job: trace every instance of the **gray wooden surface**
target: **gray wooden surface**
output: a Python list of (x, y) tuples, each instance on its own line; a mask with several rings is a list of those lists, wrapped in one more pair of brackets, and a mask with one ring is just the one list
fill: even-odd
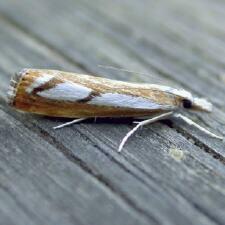
[[(5, 104), (5, 96), (10, 77), (15, 72), (25, 67), (58, 69), (99, 75), (116, 79), (145, 82), (158, 82), (159, 77), (161, 83), (177, 87), (182, 87), (199, 96), (207, 97), (215, 106), (212, 114), (191, 113), (185, 114), (201, 125), (219, 134), (225, 135), (225, 28), (224, 24), (225, 14), (225, 0), (124, 0), (120, 1), (100, 0), (91, 1), (85, 0), (0, 0), (0, 224), (5, 225), (46, 224), (51, 225), (71, 224), (94, 225), (175, 224), (225, 224), (225, 143), (208, 137), (178, 120), (170, 126), (164, 123), (157, 123), (142, 129), (129, 141), (120, 155), (116, 151), (118, 144), (125, 133), (131, 129), (132, 125), (120, 122), (106, 121), (95, 123), (89, 122), (72, 126), (56, 132), (52, 127), (68, 120), (45, 118), (17, 113)], [(107, 70), (98, 67), (99, 63), (151, 74), (146, 75)]]

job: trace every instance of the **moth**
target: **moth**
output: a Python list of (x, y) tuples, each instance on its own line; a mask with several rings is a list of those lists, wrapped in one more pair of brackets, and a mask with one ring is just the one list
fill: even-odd
[(182, 89), (173, 88), (161, 85), (132, 83), (107, 79), (100, 77), (52, 70), (32, 69), (24, 69), (12, 77), (8, 94), (8, 103), (17, 110), (25, 112), (54, 117), (58, 117), (73, 118), (73, 121), (61, 125), (54, 128), (57, 129), (91, 118), (106, 117), (123, 117), (144, 118), (144, 120), (134, 123), (138, 123), (123, 139), (117, 151), (121, 151), (128, 138), (142, 126), (164, 119), (172, 117), (179, 117), (189, 124), (196, 127), (210, 136), (216, 138), (221, 139), (223, 138), (214, 134), (185, 117), (178, 112), (185, 110), (208, 112), (212, 112), (212, 104), (206, 100), (201, 98), (193, 97), (191, 93)]

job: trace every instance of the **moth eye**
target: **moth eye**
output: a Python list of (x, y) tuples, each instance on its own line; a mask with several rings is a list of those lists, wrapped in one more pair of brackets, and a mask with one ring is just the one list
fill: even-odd
[(191, 101), (187, 99), (183, 99), (182, 102), (184, 108), (188, 109), (192, 108), (192, 102)]

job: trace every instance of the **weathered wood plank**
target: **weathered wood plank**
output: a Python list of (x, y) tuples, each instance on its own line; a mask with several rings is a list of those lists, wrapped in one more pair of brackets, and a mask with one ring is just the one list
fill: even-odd
[[(99, 181), (71, 161), (50, 144), (46, 142), (43, 138), (27, 129), (23, 125), (1, 110), (0, 111), (0, 154), (1, 159), (0, 168), (1, 172), (0, 181), (0, 194), (1, 198), (0, 209), (0, 218), (1, 224), (47, 224), (77, 224), (105, 224), (105, 221), (111, 221), (110, 224), (148, 224), (146, 220), (142, 217), (138, 216), (136, 212), (113, 192)], [(155, 221), (148, 218), (148, 222), (153, 224)]]
[[(46, 130), (45, 139), (54, 144), (58, 147), (62, 145), (69, 150), (61, 150), (68, 152), (65, 154), (71, 154), (70, 151), (73, 152), (76, 157), (87, 165), (94, 174), (99, 174), (101, 181), (108, 184), (116, 192), (121, 193), (124, 198), (131, 202), (132, 206), (147, 213), (148, 217), (152, 214), (159, 220), (163, 223), (165, 216), (169, 222), (172, 218), (170, 220), (171, 213), (178, 215), (179, 208), (174, 209), (174, 212), (168, 209), (168, 205), (172, 204), (170, 208), (173, 209), (172, 205), (174, 204), (174, 198), (183, 199), (180, 203), (184, 207), (179, 207), (181, 211), (179, 216), (174, 217), (176, 222), (180, 216), (180, 220), (186, 219), (190, 224), (189, 218), (193, 218), (196, 213), (198, 214), (187, 201), (178, 195), (174, 194), (172, 196), (165, 194), (164, 188), (162, 189), (158, 187), (158, 185), (150, 180), (148, 185), (143, 184), (142, 178), (136, 175), (134, 176), (128, 171), (138, 171), (135, 168), (125, 161), (116, 164), (113, 163), (110, 158), (114, 155), (107, 157), (106, 152), (99, 151), (99, 149), (93, 146), (92, 141), (90, 144), (86, 136), (80, 135), (77, 131), (73, 132), (69, 131), (69, 134), (63, 132), (60, 138), (53, 135), (60, 135), (56, 133), (52, 135), (52, 127), (55, 122), (32, 117), (34, 116), (22, 115), (13, 113), (15, 117), (16, 117), (33, 130), (41, 134)], [(36, 63), (38, 58), (42, 59), (50, 57), (44, 51), (41, 55), (34, 52), (30, 55), (38, 54), (34, 58)], [(8, 42), (11, 38), (16, 41), (12, 32), (13, 30), (9, 28), (7, 38)], [(21, 34), (20, 43), (26, 50), (26, 44), (24, 45), (23, 41), (26, 40), (24, 36)], [(143, 205), (144, 200), (147, 196), (152, 201), (151, 205), (147, 202)], [(58, 63), (54, 58), (51, 58), (50, 66)], [(116, 154), (111, 150), (112, 154), (116, 155), (116, 160), (121, 159), (120, 155)], [(199, 218), (207, 223), (208, 223), (204, 215)], [(65, 142), (70, 142), (72, 145), (66, 147)], [(161, 214), (164, 210), (164, 216), (162, 222), (161, 219)], [(67, 141), (66, 137), (72, 137), (73, 141), (69, 140)], [(125, 183), (121, 182), (121, 178), (128, 181)], [(117, 178), (112, 178), (117, 174), (121, 175)], [(121, 167), (121, 163), (124, 164), (122, 168), (126, 168), (125, 172)], [(97, 136), (99, 136), (102, 132), (100, 129)], [(7, 33), (7, 28), (3, 27), (4, 31)], [(31, 64), (32, 59), (31, 56), (29, 59)], [(29, 123), (25, 122), (30, 118)], [(41, 130), (38, 129), (34, 127), (40, 127)], [(11, 66), (19, 66), (15, 64)], [(104, 169), (107, 173), (103, 173)], [(2, 44), (4, 39), (1, 39)], [(162, 200), (162, 195), (165, 198)], [(15, 48), (15, 55), (17, 51)], [(4, 109), (9, 112), (7, 108)], [(138, 196), (134, 198), (131, 196)], [(97, 130), (93, 131), (97, 133)], [(155, 194), (159, 192), (159, 195)], [(109, 169), (105, 169), (109, 167)], [(152, 207), (148, 207), (152, 205)], [(158, 205), (158, 207), (154, 206)]]
[[(95, 170), (93, 171), (96, 171), (95, 167), (100, 165), (106, 166), (107, 165), (103, 163), (106, 159), (103, 158), (103, 160), (98, 159), (94, 160), (94, 164), (93, 162), (93, 158), (94, 159), (92, 155), (91, 154), (90, 159), (92, 161), (92, 165), (88, 160), (88, 165), (93, 167)], [(115, 168), (115, 166), (111, 165), (112, 169), (114, 169), (115, 172), (120, 174), (123, 172), (119, 172), (119, 170)], [(27, 117), (23, 117), (23, 121), (27, 120), (28, 117), (26, 116)], [(98, 155), (97, 152), (92, 150), (91, 152), (94, 152), (94, 154)], [(108, 175), (104, 177), (111, 177), (110, 174), (106, 174), (104, 175)], [(134, 183), (133, 181), (131, 182), (131, 181), (128, 183), (125, 184), (127, 185), (131, 183)], [(140, 205), (143, 200), (139, 199), (141, 200), (137, 200), (141, 203), (139, 203)], [(34, 119), (33, 116), (32, 118), (31, 116), (31, 123)], [(44, 123), (43, 127), (47, 126), (45, 125), (46, 121), (44, 121)], [(76, 138), (75, 141), (76, 143), (79, 142)], [(81, 149), (85, 149), (83, 148), (87, 145), (85, 144)], [(65, 141), (65, 137), (63, 137), (63, 142)], [(129, 175), (123, 175), (125, 176), (124, 179)], [(138, 188), (134, 188), (137, 189), (140, 191), (140, 187)], [(102, 158), (102, 154), (100, 154), (100, 158)], [(162, 193), (158, 195), (158, 196), (162, 196)], [(159, 209), (160, 208), (155, 209), (160, 212)], [(146, 205), (146, 208), (150, 206), (148, 205)], [(181, 207), (183, 211), (184, 208), (185, 207)], [(35, 125), (37, 126), (39, 123), (39, 122)], [(50, 126), (50, 132), (52, 132)], [(75, 143), (73, 143), (73, 146), (75, 146)], [(72, 148), (75, 148), (71, 146), (70, 148), (74, 149)], [(100, 171), (97, 171), (97, 173), (100, 173)], [(165, 199), (163, 203), (164, 205), (165, 203)], [(169, 215), (171, 215), (171, 212), (169, 212)], [(10, 37), (7, 37), (7, 41), (9, 38)], [(43, 60), (43, 56), (39, 58), (42, 58)], [(55, 138), (58, 140), (61, 140), (57, 138)], [(84, 157), (87, 157), (87, 155), (85, 156), (84, 154)], [(130, 191), (132, 190), (128, 189), (130, 193)], [(177, 213), (177, 208), (176, 210), (176, 215)], [(118, 181), (116, 181), (117, 183), (118, 186)], [(35, 56), (35, 60), (37, 60), (36, 58)], [(78, 137), (79, 139), (80, 141), (80, 137)], [(117, 140), (116, 140), (117, 142), (119, 141)], [(68, 135), (67, 133), (66, 136)], [(76, 136), (77, 138), (77, 133)], [(132, 180), (131, 177), (130, 179)], [(154, 194), (155, 196), (155, 191)], [(12, 36), (14, 36), (13, 34)], [(15, 64), (14, 66), (16, 66)], [(108, 163), (110, 163), (109, 161)], [(153, 185), (152, 183), (151, 185)], [(133, 193), (132, 191), (131, 193)], [(96, 163), (97, 162), (99, 163)], [(111, 172), (112, 174), (112, 171)], [(118, 187), (117, 188), (118, 190)], [(142, 188), (143, 190), (143, 187)], [(156, 190), (156, 187), (155, 188)], [(151, 198), (152, 200), (152, 197)]]
[[(27, 129), (20, 123), (4, 112), (0, 111), (0, 116), (1, 160), (0, 167), (3, 172), (1, 178), (1, 195), (4, 200), (0, 206), (1, 212), (1, 224), (44, 224), (46, 220), (50, 224), (101, 224), (108, 220), (115, 224), (133, 224), (145, 224), (149, 223), (154, 224), (154, 219), (149, 215), (146, 220), (143, 216), (136, 216), (140, 214), (110, 189), (102, 182), (91, 175), (89, 171), (84, 172), (80, 168), (79, 161), (74, 164), (54, 147), (46, 142), (42, 131), (36, 134), (32, 131)], [(58, 58), (55, 54), (53, 55), (40, 45), (36, 45), (31, 39), (19, 32), (15, 32), (12, 28), (6, 28), (6, 26), (2, 26), (5, 37), (0, 36), (0, 42), (3, 43), (7, 40), (15, 45), (23, 48), (23, 53), (28, 54), (28, 58), (20, 53), (17, 48), (14, 48), (16, 55), (12, 54), (15, 58), (17, 56), (19, 60), (12, 60), (3, 50), (2, 55), (6, 60), (3, 65), (10, 65), (6, 72), (9, 73), (11, 69), (17, 69), (25, 62), (32, 65), (32, 57), (34, 61), (34, 64), (38, 62), (44, 66), (48, 58), (54, 58), (47, 66), (52, 66), (63, 65), (62, 60)], [(1, 72), (1, 85), (3, 88), (0, 92), (1, 99), (5, 95), (4, 91), (8, 85), (9, 79), (5, 72)], [(2, 103), (0, 107), (6, 111), (6, 106)], [(117, 215), (118, 219), (112, 217)], [(95, 206), (100, 203), (99, 207)], [(68, 63), (64, 62), (64, 66)], [(20, 205), (21, 209), (17, 207)]]
[[(87, 8), (77, 2), (73, 7), (72, 1), (67, 1), (67, 4), (63, 5), (57, 1), (50, 1), (47, 8), (44, 4), (36, 6), (31, 4), (36, 4), (29, 1), (30, 7), (38, 7), (37, 14), (39, 15), (31, 14), (35, 17), (29, 20), (25, 19), (28, 17), (21, 18), (20, 14), (27, 14), (29, 17), (29, 12), (25, 11), (23, 7), (17, 7), (17, 14), (9, 4), (3, 5), (11, 14), (16, 20), (21, 21), (23, 27), (30, 29), (43, 40), (47, 40), (56, 49), (66, 53), (70, 57), (84, 64), (88, 71), (100, 72), (96, 65), (106, 63), (111, 64), (119, 64), (125, 67), (130, 64), (130, 62), (134, 63), (134, 59), (143, 62), (134, 64), (144, 67), (148, 64), (147, 68), (152, 67), (157, 67), (157, 71), (177, 80), (183, 85), (189, 87), (188, 89), (192, 90), (205, 96), (206, 94), (204, 90), (208, 89), (209, 85), (206, 79), (196, 76), (191, 68), (183, 65), (183, 63), (177, 60), (182, 58), (179, 50), (175, 65), (171, 58), (176, 52), (176, 48), (171, 48), (172, 52), (165, 54), (165, 49), (159, 49), (155, 43), (160, 42), (162, 46), (169, 45), (173, 45), (166, 39), (162, 39), (163, 35), (158, 34), (154, 39), (155, 41), (149, 50), (146, 52), (147, 46), (140, 45), (137, 39), (131, 35), (121, 36), (118, 30), (109, 28), (119, 27), (118, 23), (114, 24), (112, 20), (105, 24), (109, 19), (101, 20), (106, 14), (93, 13), (92, 10), (87, 11)], [(200, 124), (203, 119), (204, 124), (215, 129), (224, 134), (223, 124), (224, 118), (221, 111), (216, 109), (212, 117), (198, 115), (196, 119)], [(218, 81), (214, 88), (210, 88), (210, 94), (213, 89), (214, 91), (211, 98), (212, 102), (218, 101), (223, 102), (223, 89)], [(218, 143), (219, 147), (214, 149), (215, 143), (208, 142), (206, 138), (194, 133), (194, 137), (201, 140), (209, 148), (224, 154), (222, 146)], [(47, 24), (42, 21), (43, 18), (48, 18), (49, 14), (46, 10), (48, 7), (53, 8), (56, 15), (55, 19), (68, 16), (67, 20), (61, 20), (55, 25), (53, 18), (49, 18)], [(92, 34), (92, 38), (87, 40), (84, 45), (80, 45), (84, 39), (84, 33), (85, 35), (89, 32), (88, 38)], [(109, 15), (112, 7), (104, 6), (104, 13), (109, 9)], [(218, 84), (220, 87), (220, 91), (216, 99), (214, 96), (216, 90), (218, 94)], [(149, 81), (149, 77), (140, 76), (143, 81)], [(119, 50), (124, 46), (127, 54), (125, 54)], [(134, 25), (130, 23), (132, 27), (146, 27), (143, 25)], [(127, 79), (119, 73), (115, 77)], [(45, 32), (46, 28), (51, 26), (51, 32)], [(37, 23), (37, 27), (33, 29), (33, 22)], [(132, 52), (126, 50), (129, 46), (132, 50)], [(127, 24), (122, 28), (129, 28)], [(104, 48), (100, 48), (97, 46), (104, 46)], [(37, 16), (42, 14), (42, 18)], [(61, 28), (59, 33), (58, 27)], [(151, 33), (147, 36), (151, 37)], [(210, 97), (208, 91), (207, 96)], [(198, 68), (199, 71), (199, 64), (197, 64)], [(64, 9), (66, 12), (64, 16)], [(190, 134), (192, 132), (189, 128)], [(96, 59), (96, 53), (98, 56)]]
[[(97, 179), (106, 184), (125, 201), (129, 201), (132, 209), (147, 216), (147, 220), (153, 218), (160, 223), (183, 224), (201, 224), (224, 223), (224, 192), (222, 188), (224, 184), (224, 165), (210, 155), (206, 153), (189, 141), (166, 126), (158, 124), (146, 129), (141, 133), (142, 139), (133, 141), (122, 155), (118, 155), (115, 151), (116, 145), (128, 129), (126, 125), (114, 126), (107, 124), (85, 124), (66, 129), (61, 132), (54, 132), (51, 128), (57, 121), (21, 115), (12, 112), (8, 108), (4, 108), (5, 112), (9, 113), (32, 131), (38, 134), (45, 134), (45, 140), (56, 146), (60, 150), (60, 145), (68, 153), (73, 155), (90, 169)], [(11, 43), (13, 50), (5, 49), (0, 58), (4, 58), (4, 62), (0, 63), (0, 67), (8, 74), (20, 67), (34, 66), (55, 67), (77, 69), (69, 63), (82, 65), (87, 71), (100, 72), (96, 65), (105, 63), (120, 65), (124, 67), (137, 60), (133, 68), (147, 69), (152, 67), (153, 61), (142, 62), (143, 57), (147, 57), (147, 53), (138, 44), (132, 52), (125, 43), (126, 38), (128, 44), (135, 44), (135, 37), (130, 41), (127, 34), (122, 37), (114, 27), (118, 24), (104, 16), (98, 16), (93, 9), (88, 10), (80, 3), (73, 7), (73, 1), (65, 1), (61, 7), (57, 1), (49, 1), (45, 3), (25, 2), (29, 6), (38, 9), (30, 15), (30, 11), (24, 11), (24, 8), (16, 5), (17, 15), (11, 6), (18, 3), (11, 1), (0, 3), (0, 9), (8, 16), (18, 20), (21, 26), (31, 32), (32, 39), (15, 28), (15, 20), (8, 20), (12, 26), (4, 28), (5, 36), (0, 39), (1, 43)], [(164, 65), (167, 72), (174, 83), (183, 83), (177, 77), (176, 72), (182, 72), (186, 80), (191, 72), (189, 67), (184, 66), (179, 62), (177, 67), (167, 58), (165, 65), (163, 55), (158, 50), (151, 55), (156, 55), (155, 62), (159, 62), (156, 67), (159, 71)], [(218, 142), (212, 142), (203, 137), (200, 143), (208, 144), (212, 149), (223, 153), (224, 145)], [(203, 124), (206, 120), (209, 126), (224, 131), (219, 122), (212, 123), (212, 119), (218, 119), (216, 114), (209, 116), (203, 116)], [(189, 85), (191, 90), (201, 94), (206, 94), (202, 87), (208, 87), (207, 82), (198, 77), (199, 92)], [(104, 11), (113, 16), (112, 6), (107, 7), (102, 2)], [(53, 9), (57, 16), (52, 19), (48, 7)], [(149, 77), (136, 76), (135, 79), (150, 81)], [(127, 79), (122, 73), (118, 73), (117, 78)], [(184, 135), (192, 135), (191, 129), (187, 129)], [(57, 25), (53, 22), (58, 18), (63, 18)], [(193, 135), (199, 140), (200, 136), (197, 132)], [(174, 54), (177, 51), (170, 51), (167, 56)], [(218, 109), (219, 114), (224, 119), (224, 114)], [(176, 157), (175, 151), (181, 153), (180, 157)], [(130, 28), (132, 24), (127, 22), (126, 26)], [(59, 56), (60, 50), (65, 58)], [(4, 83), (8, 79), (3, 75)], [(178, 124), (178, 128), (186, 129)], [(164, 43), (164, 38), (159, 41)], [(216, 83), (215, 88), (220, 88)], [(205, 85), (200, 84), (201, 80)], [(102, 18), (107, 18), (104, 22)]]

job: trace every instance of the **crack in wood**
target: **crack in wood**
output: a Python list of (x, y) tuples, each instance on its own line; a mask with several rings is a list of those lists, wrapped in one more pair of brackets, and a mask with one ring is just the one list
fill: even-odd
[(219, 153), (217, 152), (213, 149), (208, 146), (204, 143), (199, 140), (193, 135), (190, 133), (188, 133), (180, 127), (176, 126), (178, 125), (173, 125), (173, 127), (174, 129), (188, 140), (192, 140), (191, 142), (198, 147), (207, 153), (208, 153), (214, 158), (220, 162), (224, 165), (225, 165), (225, 157), (224, 157)]
[[(99, 173), (94, 171), (90, 168), (88, 166), (84, 161), (74, 155), (74, 154), (70, 149), (66, 148), (63, 144), (59, 142), (47, 132), (42, 129), (38, 127), (35, 128), (39, 130), (38, 134), (41, 134), (41, 137), (49, 143), (54, 146), (69, 160), (74, 163), (78, 165), (85, 171), (94, 177), (101, 183), (105, 186), (115, 194), (124, 200), (124, 202), (135, 210), (147, 219), (152, 222), (153, 220), (157, 225), (158, 223), (157, 219), (150, 215), (145, 210), (141, 208), (132, 200), (124, 193), (115, 187), (114, 186), (110, 181), (110, 179), (106, 178), (106, 177)], [(88, 137), (78, 131), (81, 135), (86, 137), (84, 138), (90, 140)]]

